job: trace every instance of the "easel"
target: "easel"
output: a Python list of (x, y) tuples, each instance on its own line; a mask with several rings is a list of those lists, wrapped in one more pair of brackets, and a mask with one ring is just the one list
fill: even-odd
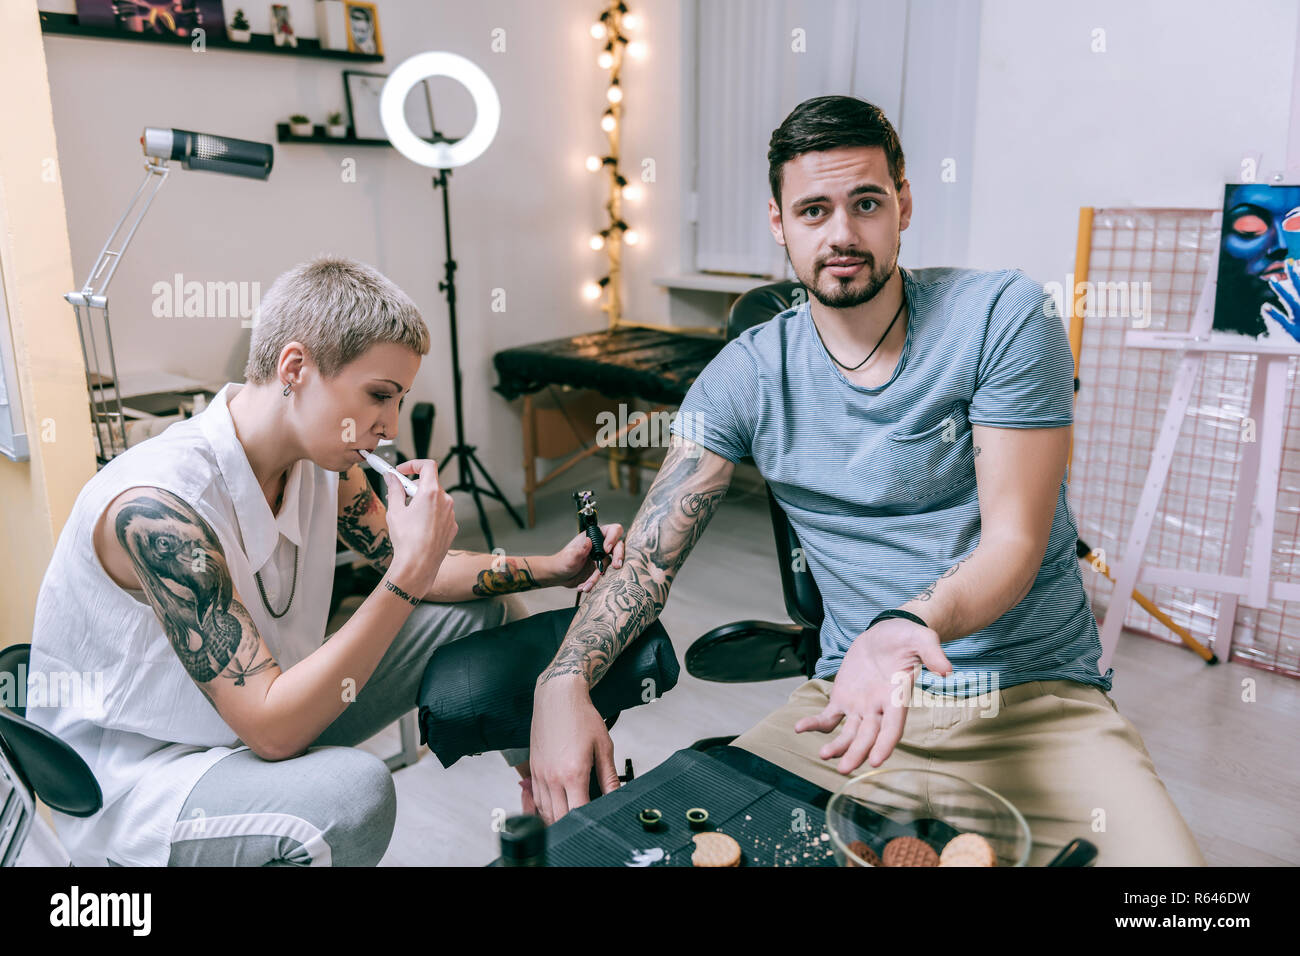
[[(1238, 603), (1264, 609), (1270, 600), (1300, 600), (1300, 585), (1270, 581), (1271, 557), (1284, 431), (1283, 411), (1289, 359), (1300, 353), (1300, 343), (1265, 344), (1242, 337), (1212, 334), (1218, 253), (1203, 286), (1190, 333), (1126, 330), (1123, 344), (1129, 347), (1180, 351), (1182, 358), (1138, 506), (1101, 631), (1100, 673), (1108, 671), (1134, 589), (1138, 581), (1216, 591), (1222, 594), (1214, 641), (1215, 654), (1228, 661)], [(1145, 565), (1142, 560), (1195, 383), (1201, 373), (1207, 353), (1254, 354), (1257, 358), (1249, 416), (1257, 424), (1256, 441), (1245, 442), (1238, 488), (1253, 489), (1253, 494), (1238, 493), (1231, 513), (1224, 573), (1197, 573)], [(1252, 516), (1254, 520), (1250, 576), (1242, 575)]]

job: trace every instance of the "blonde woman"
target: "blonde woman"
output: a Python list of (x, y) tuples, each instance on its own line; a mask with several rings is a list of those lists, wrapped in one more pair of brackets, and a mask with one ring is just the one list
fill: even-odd
[[(85, 485), (60, 536), (38, 596), (29, 681), (51, 682), (68, 673), (94, 675), (95, 699), (47, 699), (27, 715), (67, 741), (85, 758), (103, 790), (104, 808), (85, 820), (54, 813), (57, 829), (75, 864), (89, 865), (373, 865), (388, 847), (395, 818), (394, 784), (382, 760), (354, 747), (413, 707), (424, 667), (436, 645), (521, 616), (515, 591), (557, 585), (589, 589), (599, 575), (582, 535), (553, 555), (505, 558), (450, 549), (458, 529), (450, 496), (439, 488), (434, 461), (407, 461), (398, 470), (417, 479), (418, 491), (410, 500), (390, 475), (386, 510), (359, 468), (360, 454), (397, 433), (400, 406), (429, 347), (429, 331), (410, 298), (376, 270), (352, 260), (324, 256), (279, 276), (261, 302), (243, 384), (228, 383), (205, 410), (117, 456)], [(344, 626), (325, 635), (338, 540), (383, 572), (383, 578)], [(603, 527), (615, 568), (623, 563), (622, 527)], [(519, 769), (528, 804), (527, 750), (505, 755)]]

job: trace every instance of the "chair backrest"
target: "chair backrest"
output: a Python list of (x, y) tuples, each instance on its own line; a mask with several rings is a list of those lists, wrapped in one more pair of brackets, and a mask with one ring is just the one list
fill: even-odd
[[(767, 490), (787, 612), (794, 621), (804, 628), (819, 629), (824, 617), (822, 599), (797, 536), (786, 515), (768, 486)], [(770, 319), (796, 304), (797, 292), (803, 288), (798, 281), (788, 280), (757, 287), (741, 295), (732, 306), (728, 317), (727, 338), (732, 339), (747, 329)]]
[(801, 284), (795, 280), (787, 280), (756, 287), (741, 295), (733, 304), (729, 312), (726, 327), (726, 338), (729, 342), (748, 328), (768, 320), (795, 305), (797, 290), (802, 290)]
[[(72, 816), (85, 817), (96, 813), (102, 806), (102, 791), (92, 772), (78, 753), (69, 745), (46, 729), (27, 720), (21, 696), (12, 708), (0, 699), (0, 750), (19, 783), (53, 809)], [(24, 695), (30, 654), (30, 644), (9, 646), (0, 652), (0, 674), (6, 677), (4, 683), (19, 690), (20, 695)]]

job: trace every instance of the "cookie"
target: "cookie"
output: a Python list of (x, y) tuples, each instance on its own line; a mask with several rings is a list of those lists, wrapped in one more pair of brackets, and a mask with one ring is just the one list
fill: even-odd
[(981, 836), (975, 833), (962, 833), (947, 843), (940, 856), (939, 866), (958, 866), (991, 867), (996, 866), (996, 855), (990, 844)]
[(904, 836), (893, 839), (885, 847), (882, 856), (883, 866), (908, 867), (933, 867), (939, 864), (939, 856), (930, 845), (917, 838)]
[[(852, 853), (874, 867), (882, 865), (880, 858), (870, 846), (861, 840), (850, 842), (847, 849)], [(850, 859), (848, 862), (850, 866), (861, 866), (858, 862)]]
[(692, 854), (692, 866), (697, 867), (738, 867), (741, 859), (741, 850), (739, 845), (732, 837), (716, 832), (703, 832), (692, 836), (696, 847)]

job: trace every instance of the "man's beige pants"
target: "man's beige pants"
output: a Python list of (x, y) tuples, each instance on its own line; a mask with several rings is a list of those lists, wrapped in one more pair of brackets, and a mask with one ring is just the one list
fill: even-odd
[[(953, 774), (984, 785), (1008, 799), (1023, 814), (1032, 834), (1031, 866), (1043, 866), (1074, 838), (1084, 838), (1099, 847), (1098, 866), (1206, 866), (1193, 836), (1159, 777), (1137, 731), (1102, 689), (1070, 680), (1035, 681), (990, 691), (979, 703), (918, 690), (911, 699), (902, 740), (880, 767), (892, 769), (931, 769)], [(813, 731), (795, 734), (796, 721), (820, 713), (827, 704), (833, 682), (815, 678), (797, 688), (786, 703), (732, 743), (833, 792), (850, 779), (837, 772), (838, 759), (821, 760), (818, 751), (837, 736)], [(850, 776), (874, 769), (865, 763)]]

